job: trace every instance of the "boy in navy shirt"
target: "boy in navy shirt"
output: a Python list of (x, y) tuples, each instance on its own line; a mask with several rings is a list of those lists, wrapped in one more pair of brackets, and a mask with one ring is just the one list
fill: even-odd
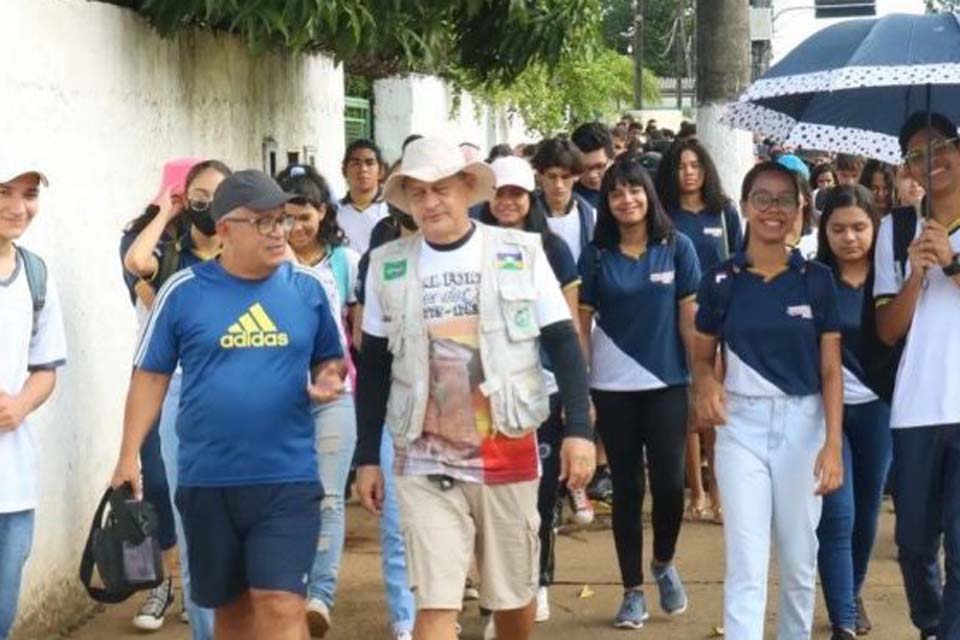
[(157, 417), (171, 375), (179, 364), (183, 370), (184, 382), (177, 428), (180, 437), (178, 507), (182, 515), (192, 574), (191, 594), (199, 606), (215, 608), (217, 637), (301, 640), (306, 631), (304, 593), (318, 538), (320, 497), (310, 402), (328, 402), (340, 393), (344, 371), (341, 343), (320, 280), (309, 270), (285, 262), (286, 236), (294, 220), (282, 210), (289, 196), (261, 171), (241, 171), (227, 178), (216, 191), (211, 211), (223, 243), (222, 258), (179, 271), (161, 288), (135, 358), (135, 370), (128, 395), (122, 447), (112, 486), (130, 483), (140, 495), (138, 453), (143, 439)]

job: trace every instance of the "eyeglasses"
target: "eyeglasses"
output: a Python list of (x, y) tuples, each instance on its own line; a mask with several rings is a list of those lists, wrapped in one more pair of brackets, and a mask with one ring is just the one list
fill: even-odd
[(765, 191), (758, 191), (750, 194), (748, 199), (752, 206), (761, 211), (766, 211), (775, 208), (783, 211), (796, 209), (799, 203), (797, 197), (792, 194), (784, 194), (777, 196)]
[[(906, 153), (904, 157), (904, 163), (916, 168), (922, 168), (927, 164), (928, 158), (928, 153), (926, 145)], [(956, 145), (960, 138), (955, 137), (948, 139), (941, 139), (933, 141), (930, 147), (930, 151), (934, 157), (940, 157), (946, 153), (951, 147)]]
[(258, 233), (263, 236), (267, 236), (274, 231), (275, 228), (279, 226), (284, 233), (288, 233), (298, 221), (294, 215), (284, 215), (279, 217), (265, 216), (254, 218), (224, 218), (224, 222), (241, 222), (250, 224), (255, 227)]

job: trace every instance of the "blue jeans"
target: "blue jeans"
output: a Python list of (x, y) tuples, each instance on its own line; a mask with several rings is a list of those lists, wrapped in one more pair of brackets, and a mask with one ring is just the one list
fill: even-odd
[(393, 632), (412, 631), (416, 612), (414, 598), (408, 584), (406, 564), (404, 535), (402, 531), (393, 470), (394, 449), (391, 437), (385, 427), (381, 445), (380, 462), (384, 477), (384, 501), (380, 523), (381, 554), (382, 570), (388, 608)]
[(158, 539), (161, 549), (166, 550), (170, 549), (176, 545), (177, 541), (171, 497), (162, 455), (158, 421), (148, 434), (141, 447), (140, 454), (141, 467), (143, 479), (143, 488), (144, 500), (151, 503), (155, 507), (158, 518)]
[(892, 453), (892, 439), (889, 428), (890, 412), (888, 405), (879, 400), (870, 403), (844, 406), (843, 442), (844, 482), (841, 488), (824, 498), (821, 520), (818, 529), (820, 545), (818, 560), (822, 586), (831, 624), (835, 628), (854, 629), (856, 625), (856, 599), (859, 595), (865, 578), (876, 534), (880, 504)]
[[(893, 478), (896, 524), (895, 538), (912, 622), (919, 630), (939, 630), (942, 640), (955, 640), (960, 637), (960, 425), (893, 429)], [(938, 560), (942, 537), (946, 578), (944, 583)]]
[[(179, 439), (176, 429), (182, 377), (179, 373), (175, 373), (172, 378), (162, 407), (159, 431), (162, 454), (170, 493), (175, 495), (178, 484), (178, 461)], [(174, 510), (174, 521), (177, 538), (180, 542), (178, 549), (185, 605), (189, 617), (193, 640), (213, 640), (214, 610), (199, 607), (193, 602), (190, 592), (190, 571), (187, 545), (179, 510)]]
[(329, 608), (333, 607), (345, 537), (345, 489), (357, 440), (354, 398), (352, 394), (345, 394), (336, 400), (312, 409), (316, 431), (316, 443), (320, 481), (325, 495), (321, 503), (321, 520), (319, 537), (307, 592), (308, 598), (319, 598)]
[(15, 620), (17, 609), (23, 568), (31, 549), (34, 525), (34, 510), (28, 510), (10, 513), (0, 513), (0, 640), (6, 640)]

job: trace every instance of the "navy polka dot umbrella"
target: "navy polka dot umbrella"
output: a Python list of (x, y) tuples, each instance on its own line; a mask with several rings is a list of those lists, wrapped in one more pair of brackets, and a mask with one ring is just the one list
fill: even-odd
[(939, 112), (960, 124), (960, 15), (947, 13), (928, 15), (895, 14), (876, 19), (850, 20), (830, 25), (804, 41), (754, 83), (739, 100), (728, 108), (722, 119), (727, 125), (765, 135), (784, 144), (809, 149), (856, 154), (896, 164), (902, 159), (897, 136), (908, 117), (917, 111)]

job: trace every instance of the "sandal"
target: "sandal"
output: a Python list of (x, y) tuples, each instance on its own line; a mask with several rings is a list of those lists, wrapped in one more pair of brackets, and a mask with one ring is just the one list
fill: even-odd
[(722, 507), (715, 507), (713, 510), (713, 515), (712, 520), (713, 524), (720, 525), (722, 526), (724, 523), (724, 513)]
[(707, 519), (710, 511), (702, 501), (699, 505), (691, 501), (685, 510), (684, 515), (684, 520), (696, 522), (703, 521)]

